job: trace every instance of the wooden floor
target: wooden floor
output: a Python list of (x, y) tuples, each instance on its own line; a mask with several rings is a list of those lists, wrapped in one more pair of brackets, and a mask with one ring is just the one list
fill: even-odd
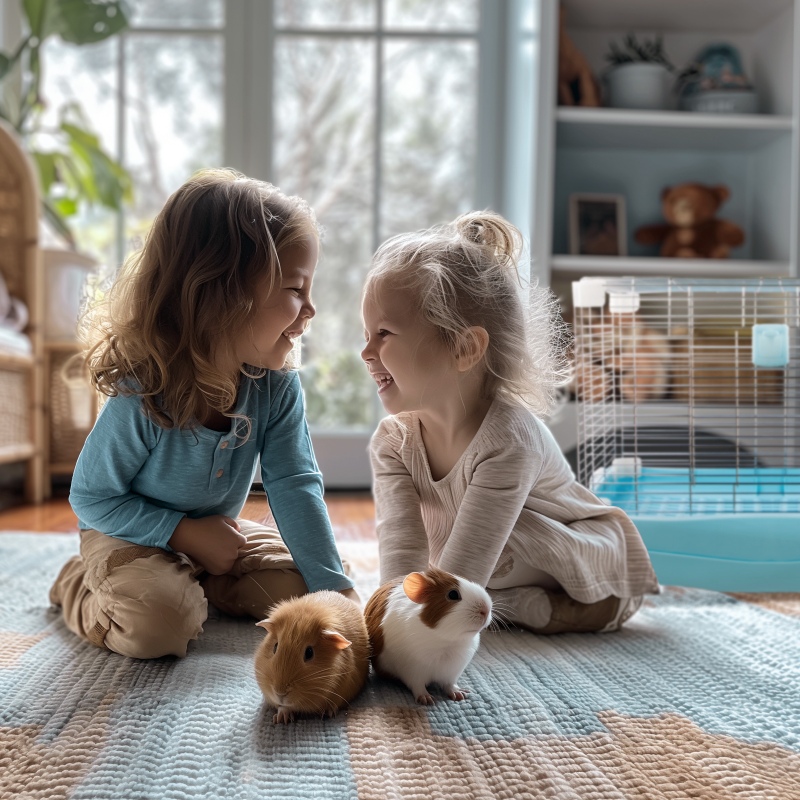
[[(0, 512), (0, 533), (7, 531), (51, 532), (76, 532), (77, 520), (66, 498), (57, 498), (38, 506), (30, 505), (20, 506)], [(325, 498), (337, 540), (343, 541), (374, 538), (374, 506), (370, 493), (345, 494), (341, 493), (329, 493)], [(258, 522), (268, 523), (272, 519), (266, 499), (262, 495), (249, 497), (241, 516)]]

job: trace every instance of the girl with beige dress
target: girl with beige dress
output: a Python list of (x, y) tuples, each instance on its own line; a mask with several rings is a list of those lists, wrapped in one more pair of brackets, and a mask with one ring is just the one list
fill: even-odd
[(462, 215), (450, 224), (390, 238), (377, 252), (364, 289), (362, 311), (366, 342), (362, 355), (388, 416), (380, 424), (370, 444), (382, 582), (433, 565), (486, 587), (498, 608), (513, 624), (540, 633), (616, 630), (640, 608), (643, 594), (659, 592), (659, 585), (637, 528), (621, 509), (607, 506), (577, 480), (542, 418), (551, 410), (558, 390), (569, 374), (563, 324), (551, 292), (535, 287), (523, 294), (517, 270), (522, 235), (506, 220), (488, 211)]

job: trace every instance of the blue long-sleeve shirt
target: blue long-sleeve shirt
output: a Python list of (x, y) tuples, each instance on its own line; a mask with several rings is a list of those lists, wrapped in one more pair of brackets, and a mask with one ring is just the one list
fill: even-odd
[(315, 460), (305, 418), (304, 399), (297, 372), (268, 371), (261, 379), (243, 378), (235, 412), (249, 417), (253, 425), (248, 439), (243, 441), (244, 423), (234, 420), (229, 433), (199, 427), (192, 430), (164, 429), (146, 417), (139, 395), (117, 396), (107, 400), (77, 460), (69, 500), (83, 530), (89, 528), (135, 543), (169, 549), (168, 542), (182, 517), (198, 518), (218, 514), (237, 517), (242, 509), (259, 459), (263, 484), (278, 528), (310, 591), (353, 587), (353, 583), (344, 573), (323, 499), (322, 477)]

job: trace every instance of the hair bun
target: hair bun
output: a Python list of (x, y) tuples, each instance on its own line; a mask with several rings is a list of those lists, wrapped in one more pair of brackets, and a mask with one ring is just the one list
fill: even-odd
[(515, 266), (522, 246), (522, 236), (519, 230), (500, 215), (490, 211), (468, 212), (452, 222), (458, 234), (468, 242), (481, 246), (493, 248), (496, 257), (503, 262), (510, 262)]

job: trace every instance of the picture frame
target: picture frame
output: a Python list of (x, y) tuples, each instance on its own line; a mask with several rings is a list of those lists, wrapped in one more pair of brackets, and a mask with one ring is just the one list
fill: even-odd
[(573, 255), (608, 257), (627, 255), (627, 232), (625, 196), (618, 194), (574, 193), (569, 196), (569, 252)]

